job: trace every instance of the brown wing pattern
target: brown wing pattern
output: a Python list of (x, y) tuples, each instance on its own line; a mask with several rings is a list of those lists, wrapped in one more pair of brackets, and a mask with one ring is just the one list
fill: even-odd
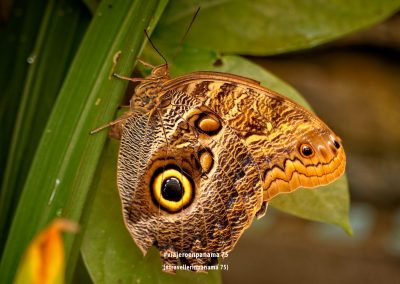
[(199, 72), (201, 76), (208, 77), (208, 80), (198, 80), (199, 74), (183, 76), (166, 84), (168, 86), (172, 85), (179, 89), (185, 90), (192, 96), (196, 97), (221, 117), (224, 122), (232, 128), (246, 146), (254, 159), (257, 163), (263, 179), (264, 202), (281, 193), (290, 192), (300, 187), (314, 187), (327, 184), (341, 176), (345, 169), (346, 160), (341, 141), (318, 117), (294, 102), (251, 81), (242, 81), (241, 77), (212, 72)]
[[(125, 222), (135, 241), (145, 254), (153, 243), (158, 247), (165, 264), (177, 265), (177, 258), (167, 255), (167, 253), (202, 253), (205, 257), (181, 257), (181, 261), (186, 262), (191, 265), (208, 265), (215, 260), (215, 256), (207, 254), (227, 252), (231, 250), (244, 230), (250, 225), (256, 211), (260, 208), (262, 200), (261, 180), (251, 155), (232, 130), (214, 116), (213, 120), (220, 124), (219, 129), (212, 134), (205, 133), (197, 123), (209, 109), (204, 107), (201, 102), (185, 93), (177, 92), (172, 95), (170, 103), (151, 115), (133, 115), (125, 121), (122, 133), (118, 167), (118, 183), (123, 205)], [(193, 201), (174, 212), (168, 212), (172, 209), (154, 199), (152, 191), (155, 176), (161, 171), (166, 172), (170, 169), (174, 169), (185, 174), (192, 181)], [(204, 150), (212, 157), (212, 168), (203, 167), (201, 157)]]
[[(118, 185), (123, 206), (124, 220), (135, 242), (144, 253), (154, 244), (159, 248), (164, 265), (176, 265), (179, 257), (182, 263), (192, 265), (192, 269), (199, 271), (206, 270), (200, 266), (214, 263), (218, 255), (232, 250), (242, 233), (251, 223), (257, 212), (263, 210), (263, 204), (279, 193), (292, 191), (299, 187), (312, 187), (329, 183), (343, 173), (345, 165), (345, 156), (338, 137), (314, 115), (295, 103), (258, 85), (255, 81), (237, 76), (211, 72), (197, 72), (170, 80), (164, 66), (154, 68), (152, 75), (138, 86), (131, 101), (131, 110), (123, 121), (116, 123), (117, 137), (122, 137), (118, 163)], [(172, 272), (176, 269), (172, 266), (163, 268)], [(198, 253), (197, 258), (189, 253)]]

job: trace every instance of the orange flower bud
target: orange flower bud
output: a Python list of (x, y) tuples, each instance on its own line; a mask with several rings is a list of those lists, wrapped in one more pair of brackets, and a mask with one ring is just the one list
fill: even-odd
[(61, 234), (63, 231), (76, 232), (78, 229), (78, 225), (65, 219), (56, 219), (45, 229), (40, 232), (30, 243), (20, 263), (16, 276), (14, 280), (14, 284), (60, 284), (64, 283), (65, 258), (63, 242)]

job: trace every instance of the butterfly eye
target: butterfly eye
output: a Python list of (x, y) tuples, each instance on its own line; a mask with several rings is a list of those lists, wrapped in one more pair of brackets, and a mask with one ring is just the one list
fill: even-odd
[(193, 187), (191, 182), (184, 172), (183, 173), (175, 169), (161, 169), (156, 175), (152, 182), (152, 195), (155, 200), (157, 204), (156, 205), (172, 213), (176, 212), (188, 206), (193, 198)]
[(300, 147), (300, 152), (303, 157), (305, 157), (309, 158), (313, 156), (314, 155), (314, 151), (311, 145), (307, 144), (302, 144)]

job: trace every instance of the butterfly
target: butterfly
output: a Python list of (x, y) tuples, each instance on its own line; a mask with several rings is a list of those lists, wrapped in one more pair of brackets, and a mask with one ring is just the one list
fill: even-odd
[(206, 266), (216, 264), (219, 256), (226, 254), (232, 250), (243, 233), (251, 224), (253, 220), (264, 215), (269, 200), (278, 194), (291, 192), (300, 187), (309, 188), (328, 184), (342, 175), (345, 169), (346, 159), (340, 138), (314, 114), (288, 98), (262, 86), (255, 80), (231, 74), (215, 72), (194, 72), (174, 78), (170, 77), (167, 64), (156, 66), (144, 63), (152, 68), (151, 74), (144, 78), (117, 77), (139, 83), (130, 101), (129, 111), (110, 124), (110, 136), (120, 140), (117, 173), (117, 182), (122, 204), (124, 222), (134, 241), (144, 254), (154, 245), (159, 249), (165, 271), (174, 272), (179, 261), (194, 271), (205, 271)]

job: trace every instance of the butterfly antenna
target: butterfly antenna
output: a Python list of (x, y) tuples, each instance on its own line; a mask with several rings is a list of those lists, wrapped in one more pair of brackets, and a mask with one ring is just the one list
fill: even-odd
[(155, 46), (151, 40), (146, 30), (146, 28), (144, 31), (145, 35), (152, 47), (160, 56), (164, 61), (166, 66), (167, 65), (168, 67), (168, 63), (166, 59), (162, 54)]
[(194, 22), (197, 17), (198, 14), (200, 10), (200, 7), (198, 7), (195, 13), (192, 18), (190, 23), (187, 29), (181, 39), (178, 46), (179, 46), (177, 51), (176, 52), (173, 57), (173, 59), (175, 59), (178, 53), (182, 50), (183, 44)]

